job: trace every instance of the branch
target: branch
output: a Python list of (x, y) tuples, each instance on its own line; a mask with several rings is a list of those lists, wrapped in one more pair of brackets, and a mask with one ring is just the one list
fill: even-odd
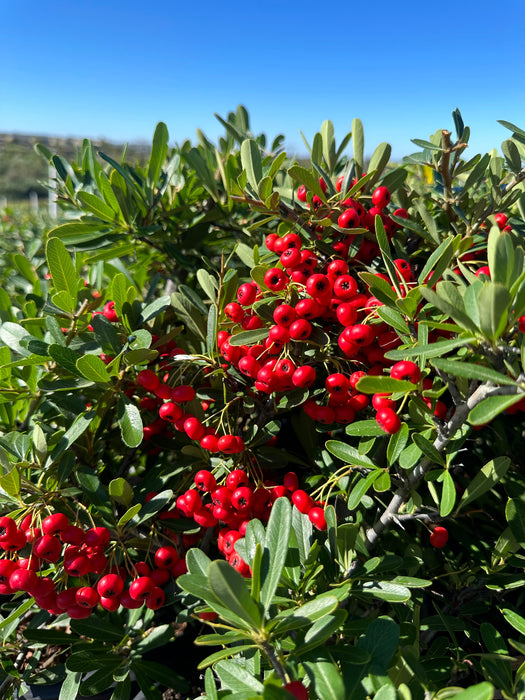
[[(398, 515), (400, 510), (408, 501), (412, 491), (423, 479), (425, 475), (436, 463), (426, 456), (408, 475), (404, 484), (397, 489), (388, 505), (376, 523), (367, 530), (365, 546), (368, 552), (373, 549), (382, 533)], [(444, 451), (448, 444), (454, 437), (456, 433), (466, 421), (470, 411), (483, 400), (491, 396), (521, 393), (517, 386), (494, 387), (491, 383), (484, 383), (479, 386), (464, 402), (457, 406), (454, 414), (445, 427), (444, 431), (437, 436), (433, 443), (433, 447), (440, 453)], [(359, 560), (355, 559), (345, 574), (345, 578), (350, 577), (359, 565)]]

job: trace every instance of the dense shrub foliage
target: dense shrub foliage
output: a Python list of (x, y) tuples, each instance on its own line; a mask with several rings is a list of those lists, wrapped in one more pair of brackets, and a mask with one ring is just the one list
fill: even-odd
[[(226, 132), (215, 146), (200, 132), (198, 143), (169, 147), (166, 125), (158, 124), (145, 166), (99, 153), (85, 140), (77, 162), (38, 148), (55, 169), (62, 221), (44, 233), (18, 234), (16, 249), (5, 251), (0, 292), (0, 593), (2, 597), (0, 684), (3, 699), (15, 697), (29, 685), (61, 683), (60, 700), (107, 692), (113, 700), (127, 700), (141, 690), (149, 700), (178, 697), (336, 700), (525, 697), (525, 619), (522, 615), (525, 526), (522, 443), (525, 402), (525, 272), (523, 248), (525, 229), (525, 131), (502, 121), (512, 134), (497, 153), (468, 154), (469, 131), (457, 110), (453, 115), (455, 134), (443, 129), (415, 144), (420, 150), (393, 167), (389, 144), (380, 144), (366, 163), (363, 130), (358, 118), (339, 145), (327, 120), (309, 145), (309, 161), (298, 163), (282, 150), (283, 139), (251, 134), (247, 112), (242, 107), (221, 120)], [(1, 223), (6, 247), (17, 225), (7, 214)]]

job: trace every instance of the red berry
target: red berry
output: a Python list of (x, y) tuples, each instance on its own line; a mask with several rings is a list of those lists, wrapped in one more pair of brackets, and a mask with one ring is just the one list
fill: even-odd
[(69, 526), (69, 520), (65, 514), (61, 513), (56, 513), (46, 517), (42, 522), (42, 531), (44, 535), (54, 535), (59, 533), (63, 530)]
[(179, 558), (176, 548), (170, 545), (165, 546), (161, 547), (155, 552), (154, 558), (155, 564), (159, 569), (169, 569)]
[(240, 285), (237, 291), (237, 299), (239, 303), (243, 306), (251, 306), (255, 300), (257, 295), (258, 287), (253, 283), (244, 283)]
[(204, 492), (210, 492), (214, 490), (216, 486), (216, 480), (213, 474), (208, 470), (201, 470), (196, 473), (194, 478), (194, 482), (198, 489)]
[(289, 329), (289, 335), (292, 340), (304, 340), (310, 336), (312, 331), (312, 326), (309, 321), (304, 318), (300, 318), (295, 321), (290, 325)]
[(301, 388), (306, 388), (314, 384), (316, 379), (316, 372), (314, 368), (307, 365), (303, 365), (295, 370), (292, 376), (292, 382), (296, 387)]
[(232, 492), (241, 486), (247, 485), (249, 481), (248, 474), (244, 470), (236, 469), (229, 473), (226, 479), (226, 485)]
[(84, 586), (76, 590), (75, 597), (75, 601), (78, 606), (91, 609), (97, 605), (99, 601), (100, 597), (96, 590), (90, 586)]
[(307, 514), (313, 506), (314, 502), (310, 495), (303, 490), (298, 489), (293, 492), (292, 497), (292, 502), (299, 511), (304, 514)]
[(445, 546), (448, 540), (449, 535), (448, 530), (444, 527), (440, 526), (436, 526), (430, 535), (430, 543), (433, 547), (437, 548), (441, 548)]
[(129, 587), (129, 596), (136, 601), (144, 601), (155, 587), (155, 583), (150, 576), (140, 576), (131, 583)]
[(265, 274), (264, 279), (264, 283), (267, 288), (272, 291), (281, 291), (286, 287), (288, 283), (288, 279), (286, 274), (283, 269), (277, 268), (270, 268)]
[(195, 390), (191, 386), (187, 385), (178, 385), (171, 390), (171, 399), (178, 403), (183, 403), (191, 401), (195, 398), (196, 394)]
[(309, 700), (309, 693), (308, 689), (304, 686), (302, 682), (298, 681), (291, 681), (284, 685), (284, 689), (286, 690), (298, 700)]
[(311, 523), (319, 530), (323, 531), (327, 529), (327, 525), (325, 517), (324, 509), (320, 507), (314, 506), (308, 512), (308, 517)]
[(304, 185), (300, 185), (297, 191), (297, 199), (302, 202), (306, 202), (307, 200), (307, 193), (306, 188)]
[(387, 206), (390, 201), (390, 193), (387, 187), (381, 186), (375, 189), (372, 195), (372, 202), (375, 207), (382, 209)]
[(151, 370), (144, 369), (140, 371), (137, 376), (137, 383), (141, 385), (145, 389), (148, 391), (153, 391), (157, 388), (160, 383), (160, 380), (156, 373)]
[(0, 516), (0, 541), (9, 541), (15, 534), (17, 530), (16, 522), (8, 516)]
[(391, 367), (391, 377), (397, 379), (406, 380), (418, 385), (421, 378), (421, 372), (419, 367), (416, 363), (407, 360), (398, 362)]
[(389, 434), (397, 433), (401, 427), (401, 420), (392, 408), (381, 408), (376, 415), (376, 421), (383, 431)]
[(100, 579), (97, 584), (97, 591), (101, 598), (117, 598), (124, 591), (124, 581), (118, 574), (107, 574)]
[(104, 305), (102, 313), (107, 319), (108, 321), (113, 322), (117, 322), (118, 318), (117, 314), (115, 310), (115, 306), (114, 301), (109, 301)]

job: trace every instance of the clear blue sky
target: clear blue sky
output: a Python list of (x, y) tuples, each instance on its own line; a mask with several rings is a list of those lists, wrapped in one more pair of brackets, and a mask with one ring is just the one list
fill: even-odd
[(0, 2), (0, 131), (128, 140), (150, 140), (157, 121), (166, 121), (172, 142), (193, 138), (198, 127), (214, 141), (223, 131), (213, 112), (225, 116), (241, 102), (250, 110), (253, 132), (264, 131), (271, 137), (284, 132), (289, 150), (304, 152), (300, 131), (311, 139), (326, 118), (333, 120), (339, 140), (350, 128), (354, 116), (363, 120), (367, 154), (381, 141), (391, 142), (396, 158), (418, 149), (410, 143), (410, 138), (426, 138), (438, 128), (452, 128), (451, 112), (458, 106), (473, 132), (468, 156), (500, 145), (511, 134), (495, 121), (503, 118), (525, 128), (525, 84), (523, 62), (525, 15), (523, 0), (460, 0), (436, 3), (410, 0), (364, 2), (304, 0), (292, 3), (273, 0), (250, 1), (132, 0), (4, 0)]

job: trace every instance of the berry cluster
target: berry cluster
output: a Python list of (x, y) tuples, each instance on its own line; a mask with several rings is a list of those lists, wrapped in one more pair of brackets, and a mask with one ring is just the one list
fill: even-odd
[(70, 522), (65, 514), (58, 512), (45, 517), (38, 526), (33, 523), (33, 516), (30, 512), (18, 523), (9, 516), (0, 516), (0, 547), (7, 555), (0, 560), (0, 595), (9, 595), (21, 591), (33, 596), (37, 605), (55, 615), (65, 612), (72, 618), (87, 618), (97, 605), (109, 611), (117, 610), (121, 605), (126, 608), (146, 607), (156, 611), (165, 601), (164, 585), (187, 570), (174, 545), (163, 545), (155, 550), (151, 565), (144, 561), (129, 563), (128, 569), (114, 563), (116, 545), (108, 528), (100, 526), (87, 529)]

